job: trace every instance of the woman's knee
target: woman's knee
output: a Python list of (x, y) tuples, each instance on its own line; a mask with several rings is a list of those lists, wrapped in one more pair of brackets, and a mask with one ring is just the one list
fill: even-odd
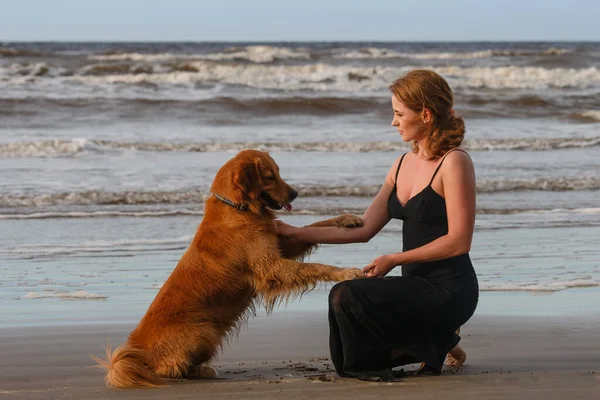
[(348, 303), (349, 299), (350, 292), (349, 281), (341, 282), (333, 286), (329, 294), (329, 305), (334, 311), (338, 311), (342, 309)]

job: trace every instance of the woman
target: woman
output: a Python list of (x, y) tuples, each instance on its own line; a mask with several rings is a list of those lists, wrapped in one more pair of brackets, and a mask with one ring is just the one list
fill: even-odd
[[(453, 112), (453, 94), (447, 82), (435, 72), (424, 70), (413, 70), (390, 85), (394, 115), (392, 122), (405, 142), (413, 142), (412, 151), (399, 157), (391, 167), (381, 189), (363, 216), (364, 226), (354, 229), (295, 227), (279, 222), (278, 233), (298, 241), (329, 244), (367, 242), (373, 237), (393, 218), (403, 220), (403, 251), (378, 257), (363, 269), (366, 279), (341, 282), (332, 288), (329, 299), (330, 347), (332, 361), (338, 374), (369, 380), (394, 380), (393, 367), (418, 362), (422, 363), (419, 373), (440, 374), (447, 352), (452, 365), (460, 365), (467, 356), (457, 345), (460, 339), (456, 332), (474, 313), (478, 300), (478, 281), (469, 257), (474, 227), (476, 195), (474, 167), (470, 157), (459, 147), (465, 134), (464, 120)], [(402, 265), (402, 276), (385, 277), (391, 270)]]

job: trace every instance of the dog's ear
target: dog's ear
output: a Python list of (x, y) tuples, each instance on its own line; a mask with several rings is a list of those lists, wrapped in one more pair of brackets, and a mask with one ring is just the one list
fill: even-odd
[(254, 200), (258, 199), (262, 191), (261, 165), (259, 159), (245, 162), (234, 175), (234, 185), (242, 192), (242, 196), (247, 196)]

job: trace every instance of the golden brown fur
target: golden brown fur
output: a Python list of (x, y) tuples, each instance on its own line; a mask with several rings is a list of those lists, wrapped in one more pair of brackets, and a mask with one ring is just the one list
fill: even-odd
[[(218, 171), (210, 191), (237, 204), (246, 206), (248, 211), (241, 211), (211, 196), (206, 202), (205, 215), (191, 244), (161, 289), (138, 325), (131, 333), (127, 341), (112, 353), (107, 349), (108, 361), (93, 358), (108, 371), (105, 379), (108, 386), (122, 388), (164, 386), (167, 378), (214, 377), (217, 372), (207, 365), (216, 354), (224, 339), (251, 313), (258, 302), (262, 302), (269, 313), (278, 302), (285, 301), (312, 289), (319, 282), (354, 279), (363, 276), (360, 269), (344, 269), (316, 263), (297, 262), (317, 246), (277, 238), (274, 226), (275, 216), (272, 209), (291, 202), (297, 193), (280, 178), (278, 166), (267, 153), (245, 149), (227, 163)], [(313, 224), (319, 226), (359, 226), (362, 222), (358, 217), (345, 215)]]

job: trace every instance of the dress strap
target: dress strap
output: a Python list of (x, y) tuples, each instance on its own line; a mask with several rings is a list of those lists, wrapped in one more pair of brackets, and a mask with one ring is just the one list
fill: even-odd
[(407, 153), (404, 153), (401, 158), (399, 162), (399, 164), (397, 168), (395, 182), (394, 180), (394, 185), (395, 187), (398, 179), (398, 176), (402, 162)]
[(454, 151), (461, 151), (468, 155), (469, 154), (465, 151), (459, 148), (454, 148), (446, 152), (446, 153), (438, 165), (430, 181), (429, 185), (431, 185), (440, 168), (441, 167), (443, 162), (448, 155), (449, 154)]

